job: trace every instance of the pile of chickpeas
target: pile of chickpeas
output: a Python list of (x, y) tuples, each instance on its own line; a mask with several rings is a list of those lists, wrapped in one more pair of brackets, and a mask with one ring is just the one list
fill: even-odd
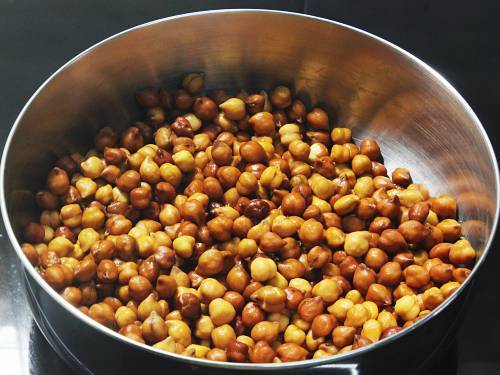
[(477, 254), (469, 242), (462, 237), (455, 199), (448, 195), (431, 197), (425, 185), (414, 183), (407, 168), (396, 168), (389, 178), (376, 140), (366, 139), (355, 145), (349, 128), (334, 127), (326, 111), (316, 107), (309, 109), (284, 86), (252, 94), (242, 91), (232, 97), (222, 90), (213, 90), (204, 97), (204, 75), (196, 72), (185, 76), (178, 91), (148, 88), (136, 91), (136, 100), (146, 116), (120, 133), (106, 126), (95, 137), (95, 145), (86, 155), (74, 154), (61, 157), (47, 176), (46, 189), (36, 193), (36, 201), (41, 210), (40, 222), (25, 225), (22, 250), (50, 286), (59, 292), (63, 298), (99, 323), (131, 339), (168, 352), (217, 361), (268, 363), (321, 358), (354, 350), (393, 335), (427, 315), (453, 293), (470, 273)]

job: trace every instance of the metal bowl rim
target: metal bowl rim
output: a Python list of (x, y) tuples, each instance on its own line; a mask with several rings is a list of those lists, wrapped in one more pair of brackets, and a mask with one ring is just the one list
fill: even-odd
[[(445, 309), (462, 291), (474, 277), (485, 260), (491, 246), (497, 227), (500, 210), (500, 181), (498, 165), (492, 145), (484, 128), (472, 109), (458, 92), (442, 75), (410, 53), (394, 44), (361, 29), (342, 23), (315, 16), (293, 12), (262, 9), (220, 9), (188, 13), (164, 18), (152, 21), (135, 26), (113, 35), (97, 43), (83, 51), (67, 62), (52, 74), (35, 92), (24, 106), (16, 119), (7, 139), (5, 145), (0, 166), (0, 208), (7, 233), (14, 248), (24, 267), (32, 277), (52, 299), (76, 318), (104, 334), (138, 349), (169, 359), (172, 359), (193, 365), (239, 370), (282, 370), (317, 366), (332, 367), (338, 362), (345, 361), (368, 352), (382, 347), (414, 331)], [(433, 78), (444, 86), (460, 103), (474, 122), (487, 146), (489, 156), (493, 161), (495, 182), (497, 194), (495, 215), (491, 232), (482, 255), (476, 263), (470, 275), (451, 296), (424, 318), (416, 322), (409, 327), (394, 335), (362, 348), (333, 356), (319, 359), (310, 359), (296, 362), (264, 364), (219, 362), (184, 356), (179, 354), (166, 352), (132, 340), (98, 323), (74, 307), (49, 286), (24, 255), (18, 242), (8, 216), (5, 192), (5, 171), (11, 143), (17, 128), (23, 117), (36, 97), (62, 72), (69, 68), (74, 63), (94, 51), (117, 39), (122, 38), (137, 30), (173, 20), (222, 13), (236, 13), (241, 14), (264, 13), (292, 17), (302, 18), (335, 25), (339, 27), (364, 36), (390, 48), (409, 59), (428, 72)]]

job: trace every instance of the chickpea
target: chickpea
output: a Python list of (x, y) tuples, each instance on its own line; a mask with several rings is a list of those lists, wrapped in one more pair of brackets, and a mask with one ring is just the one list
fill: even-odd
[(474, 249), (471, 245), (469, 241), (465, 240), (459, 240), (453, 244), (450, 249), (448, 254), (450, 262), (455, 265), (462, 265), (471, 263), (476, 257), (476, 253)]
[(369, 249), (369, 243), (370, 233), (366, 231), (355, 231), (357, 232), (348, 233), (345, 237), (344, 248), (347, 254), (357, 257), (363, 256)]
[(176, 238), (173, 242), (173, 248), (177, 255), (183, 258), (187, 258), (191, 257), (193, 253), (193, 249), (195, 242), (195, 238), (191, 236), (181, 236)]
[(206, 359), (216, 361), (226, 362), (227, 360), (227, 356), (225, 351), (221, 349), (217, 348), (211, 348), (206, 354)]
[(275, 353), (272, 347), (265, 341), (257, 341), (254, 346), (249, 348), (249, 356), (250, 362), (255, 363), (271, 363), (275, 357)]
[(334, 328), (338, 325), (337, 320), (334, 315), (328, 314), (322, 314), (315, 317), (312, 322), (311, 326), (311, 330), (313, 338), (320, 337), (325, 337), (329, 336)]
[(173, 338), (176, 343), (179, 343), (186, 347), (191, 344), (191, 330), (187, 324), (181, 320), (176, 320), (166, 320), (166, 324), (168, 329), (168, 335)]
[(223, 265), (224, 260), (223, 255), (219, 250), (213, 249), (209, 249), (201, 254), (198, 260), (198, 264), (197, 268), (201, 273), (201, 274), (209, 276), (214, 275), (222, 271), (224, 264)]
[(267, 285), (257, 289), (252, 293), (250, 297), (253, 301), (257, 302), (262, 309), (267, 312), (279, 312), (283, 310), (285, 305), (286, 298), (286, 294), (281, 288), (273, 286)]
[(440, 288), (440, 290), (444, 298), (448, 298), (455, 290), (459, 288), (460, 284), (459, 283), (454, 281), (450, 281), (450, 282), (443, 284)]
[(348, 346), (352, 344), (354, 340), (354, 337), (356, 332), (356, 328), (347, 326), (337, 326), (332, 333), (332, 340), (334, 345), (339, 348), (343, 348)]
[(256, 281), (266, 281), (271, 279), (275, 276), (277, 272), (277, 268), (276, 263), (272, 260), (268, 258), (259, 257), (252, 261), (250, 267), (251, 277)]
[(306, 337), (306, 333), (293, 324), (290, 324), (286, 329), (284, 333), (284, 339), (285, 343), (294, 343), (298, 345), (302, 345), (305, 341)]
[(432, 211), (436, 213), (440, 218), (445, 219), (447, 218), (452, 219), (456, 218), (456, 214), (457, 208), (455, 199), (448, 195), (442, 195), (438, 197), (431, 200), (431, 207)]
[(338, 285), (336, 281), (332, 279), (324, 279), (313, 286), (312, 291), (312, 295), (316, 297), (317, 296), (321, 298), (327, 305), (336, 301), (342, 293), (342, 289)]
[(220, 326), (213, 329), (211, 333), (211, 337), (213, 345), (217, 348), (226, 349), (230, 343), (236, 340), (236, 335), (233, 328), (229, 324), (224, 324)]
[(403, 272), (404, 277), (406, 282), (410, 287), (415, 288), (420, 288), (426, 285), (430, 281), (430, 277), (429, 273), (427, 269), (421, 266), (417, 265), (409, 265)]
[(278, 322), (262, 321), (254, 325), (251, 331), (251, 338), (255, 341), (265, 341), (271, 343), (275, 341), (278, 337), (279, 331), (280, 326)]
[(395, 306), (395, 311), (401, 319), (406, 320), (404, 321), (409, 321), (416, 318), (420, 312), (419, 304), (416, 295), (406, 295), (397, 300)]
[(323, 312), (324, 308), (323, 301), (320, 295), (312, 298), (304, 298), (300, 303), (297, 309), (299, 316), (304, 320), (308, 322), (312, 322), (315, 317)]
[(298, 233), (299, 237), (306, 247), (311, 247), (320, 243), (323, 237), (324, 231), (322, 224), (314, 219), (310, 219), (303, 222), (300, 227)]
[(62, 195), (64, 194), (69, 190), (70, 182), (66, 171), (58, 167), (54, 167), (49, 173), (47, 179), (47, 186), (50, 192), (56, 195)]
[(88, 313), (88, 315), (99, 323), (110, 328), (114, 328), (116, 322), (114, 312), (112, 308), (108, 304), (104, 303), (98, 303), (90, 306)]
[(180, 313), (184, 318), (191, 319), (198, 319), (201, 315), (201, 305), (198, 296), (194, 293), (186, 292), (180, 293), (178, 289), (178, 293), (174, 301), (174, 306)]
[(228, 302), (221, 298), (215, 298), (210, 302), (209, 307), (209, 315), (213, 322), (216, 326), (220, 326), (230, 322), (235, 318), (236, 312), (232, 304)]
[(360, 304), (356, 304), (348, 310), (346, 314), (346, 318), (344, 324), (347, 326), (356, 327), (360, 327), (370, 318), (370, 314), (364, 305)]

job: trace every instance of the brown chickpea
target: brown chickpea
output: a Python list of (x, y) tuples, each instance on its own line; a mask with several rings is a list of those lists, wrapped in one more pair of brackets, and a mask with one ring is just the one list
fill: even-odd
[(140, 275), (136, 275), (131, 278), (128, 283), (129, 290), (130, 296), (134, 299), (138, 301), (142, 301), (143, 299), (147, 297), (152, 290), (152, 286), (150, 281), (146, 278)]
[(285, 294), (286, 298), (285, 307), (290, 310), (296, 310), (301, 301), (303, 300), (304, 296), (298, 289), (289, 286), (284, 289)]
[(271, 253), (279, 251), (286, 243), (280, 236), (273, 232), (267, 232), (262, 235), (259, 242), (259, 247), (263, 252), (267, 253)]
[(52, 287), (56, 289), (61, 289), (69, 285), (73, 282), (73, 271), (69, 267), (62, 264), (55, 264), (48, 267), (45, 271), (44, 277), (48, 284)]
[(454, 273), (455, 267), (450, 264), (442, 263), (434, 266), (429, 270), (430, 278), (433, 282), (440, 284), (444, 284), (450, 281), (454, 278)]
[(118, 269), (114, 262), (113, 261), (108, 259), (103, 259), (99, 264), (97, 268), (97, 278), (102, 282), (108, 283), (113, 282), (118, 278)]
[(376, 273), (370, 268), (362, 263), (357, 266), (353, 276), (353, 284), (355, 288), (363, 294), (366, 294), (370, 286), (376, 282)]
[(325, 111), (320, 108), (314, 107), (307, 115), (307, 122), (311, 127), (312, 128), (316, 130), (329, 130), (329, 120), (328, 115)]
[(101, 324), (106, 326), (110, 328), (115, 328), (116, 322), (113, 309), (108, 304), (104, 303), (98, 303), (90, 306), (88, 313), (89, 316)]
[(249, 118), (248, 122), (254, 131), (257, 136), (269, 136), (274, 134), (276, 126), (274, 118), (272, 114), (268, 112), (258, 112)]
[(448, 195), (442, 195), (438, 197), (431, 200), (431, 207), (432, 211), (436, 213), (439, 217), (443, 219), (448, 218), (452, 219), (456, 218), (457, 207), (455, 199)]
[(411, 265), (403, 271), (403, 273), (407, 285), (413, 288), (420, 288), (426, 285), (430, 280), (430, 276), (428, 271), (424, 267), (417, 265)]
[(80, 289), (76, 287), (67, 286), (69, 287), (65, 287), (61, 293), (61, 296), (67, 301), (74, 306), (78, 306), (80, 303), (82, 299), (82, 293)]
[(372, 283), (369, 287), (366, 293), (366, 300), (374, 302), (380, 308), (391, 305), (392, 301), (391, 293), (387, 287), (381, 284)]
[(323, 267), (326, 263), (330, 262), (332, 258), (332, 254), (330, 250), (324, 247), (320, 246), (316, 246), (310, 249), (307, 255), (307, 260), (310, 267), (314, 269), (319, 269)]
[(365, 258), (364, 261), (366, 265), (376, 271), (379, 271), (382, 266), (386, 263), (388, 262), (388, 255), (382, 250), (378, 248), (372, 248), (368, 250), (369, 251), (365, 254)]
[(269, 363), (273, 362), (273, 360), (276, 354), (272, 347), (265, 341), (261, 340), (256, 342), (254, 346), (249, 348), (249, 353), (248, 351), (250, 362), (255, 363)]
[(92, 280), (96, 276), (97, 270), (97, 265), (92, 258), (85, 258), (79, 262), (74, 271), (74, 277), (77, 281), (82, 282), (86, 282)]
[(392, 229), (385, 229), (380, 235), (378, 242), (378, 247), (387, 252), (392, 254), (401, 251), (405, 250), (408, 246), (406, 241), (402, 234), (398, 230)]
[(414, 220), (409, 220), (400, 224), (398, 229), (408, 243), (417, 244), (423, 241), (427, 237), (428, 233), (428, 229), (423, 224), (418, 221)]
[(243, 307), (241, 315), (244, 326), (251, 328), (256, 324), (264, 320), (265, 315), (263, 311), (257, 304), (253, 302), (249, 302)]
[(263, 162), (267, 159), (266, 154), (263, 147), (259, 143), (255, 141), (249, 141), (242, 144), (239, 149), (240, 154), (243, 159), (248, 162), (253, 164)]
[(289, 258), (278, 264), (278, 269), (281, 274), (288, 280), (290, 280), (294, 278), (298, 278), (303, 276), (306, 270), (305, 266), (298, 260), (293, 258)]
[(463, 268), (454, 268), (452, 272), (453, 280), (454, 281), (462, 284), (472, 271), (470, 269), (461, 267)]
[(241, 263), (237, 263), (228, 273), (226, 277), (226, 281), (230, 289), (238, 292), (242, 292), (250, 282), (250, 276)]
[(377, 160), (380, 156), (380, 148), (376, 140), (372, 139), (367, 139), (360, 142), (360, 153), (367, 156), (368, 157), (372, 160)]
[(299, 229), (298, 234), (300, 239), (306, 247), (311, 247), (320, 243), (323, 237), (323, 232), (324, 232), (322, 224), (318, 221), (314, 219), (310, 219), (303, 222)]
[(276, 354), (277, 354), (279, 359), (283, 362), (289, 362), (296, 361), (305, 360), (308, 354), (307, 350), (295, 343), (285, 343), (278, 346), (276, 350)]
[(396, 168), (392, 173), (392, 174), (391, 178), (394, 184), (404, 187), (408, 187), (407, 186), (412, 183), (412, 181), (410, 173), (407, 169), (403, 168)]
[(244, 209), (244, 215), (254, 221), (254, 222), (258, 222), (265, 218), (269, 214), (270, 208), (269, 203), (262, 199), (252, 199)]
[(328, 314), (322, 314), (315, 317), (312, 322), (311, 327), (313, 337), (324, 337), (329, 336), (334, 328), (338, 325), (337, 320), (334, 315)]
[(341, 325), (334, 328), (332, 334), (332, 341), (335, 346), (339, 348), (342, 348), (352, 344), (354, 340), (354, 337), (356, 332), (356, 328), (352, 327), (342, 326)]
[(256, 113), (263, 111), (264, 108), (265, 98), (263, 95), (257, 94), (250, 94), (245, 100), (246, 107), (247, 111), (250, 115), (254, 115)]
[(25, 240), (31, 243), (38, 243), (43, 242), (45, 234), (45, 231), (42, 225), (41, 225), (37, 223), (31, 222), (25, 226), (23, 234)]
[(159, 297), (165, 299), (171, 298), (174, 294), (177, 288), (177, 283), (175, 279), (171, 276), (167, 275), (160, 275), (157, 280), (155, 289), (158, 294)]
[(402, 276), (402, 272), (400, 264), (396, 262), (389, 262), (384, 264), (379, 271), (378, 275), (377, 282), (385, 286), (396, 286), (401, 280)]
[(306, 202), (304, 198), (301, 194), (292, 192), (284, 196), (280, 206), (282, 210), (284, 215), (293, 216), (302, 216), (306, 207)]
[(304, 320), (311, 323), (314, 318), (322, 313), (324, 308), (323, 301), (321, 297), (317, 296), (318, 297), (307, 298), (303, 299), (298, 306), (297, 311), (300, 317)]
[(429, 203), (425, 202), (419, 202), (410, 207), (408, 214), (408, 218), (411, 220), (415, 220), (418, 221), (422, 223), (426, 220), (429, 214), (430, 208), (430, 207)]
[(20, 246), (24, 254), (33, 266), (37, 266), (40, 262), (40, 257), (37, 251), (34, 246), (28, 243), (24, 243)]
[(66, 171), (58, 167), (54, 167), (49, 173), (47, 179), (47, 186), (50, 192), (56, 195), (61, 195), (65, 194), (68, 190), (70, 186), (70, 182)]
[(245, 300), (243, 296), (239, 293), (235, 291), (228, 291), (224, 294), (223, 299), (232, 304), (234, 308), (237, 312), (240, 312), (243, 308), (245, 304)]
[(203, 121), (207, 121), (211, 120), (218, 114), (217, 105), (213, 100), (207, 97), (203, 96), (197, 98), (194, 102), (193, 107), (193, 111), (195, 115)]
[(174, 305), (175, 309), (179, 311), (184, 318), (190, 319), (194, 320), (199, 318), (201, 315), (201, 306), (199, 298), (195, 294), (191, 293), (183, 293), (178, 295), (174, 300)]
[(389, 337), (401, 331), (404, 328), (396, 326), (398, 327), (390, 327), (383, 330), (381, 337), (381, 339), (383, 339), (387, 337)]
[(249, 349), (248, 345), (245, 344), (241, 342), (235, 340), (235, 341), (230, 342), (226, 349), (227, 357), (231, 362), (246, 362), (248, 359), (248, 355)]
[(371, 223), (368, 229), (370, 232), (375, 233), (381, 234), (384, 230), (392, 228), (392, 224), (390, 219), (386, 217), (376, 217)]

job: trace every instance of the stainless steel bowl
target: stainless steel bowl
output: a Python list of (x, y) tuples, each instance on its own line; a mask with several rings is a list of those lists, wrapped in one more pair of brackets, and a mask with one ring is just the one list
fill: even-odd
[[(63, 66), (38, 89), (19, 115), (8, 138), (1, 164), (1, 207), (8, 234), (26, 270), (26, 284), (36, 319), (47, 335), (61, 343), (91, 371), (98, 363), (113, 372), (130, 370), (132, 362), (176, 366), (181, 362), (194, 366), (209, 366), (223, 369), (282, 370), (307, 367), (343, 368), (347, 365), (386, 371), (393, 365), (404, 363), (406, 369), (413, 368), (431, 353), (449, 330), (469, 284), (484, 261), (496, 228), (499, 212), (499, 181), (498, 168), (492, 147), (478, 119), (464, 100), (444, 78), (412, 55), (386, 41), (356, 28), (315, 17), (283, 12), (252, 10), (225, 10), (196, 13), (159, 20), (127, 30), (93, 46)], [(479, 258), (471, 275), (456, 293), (425, 318), (397, 335), (358, 350), (320, 360), (278, 364), (245, 364), (213, 362), (166, 353), (130, 340), (98, 324), (71, 306), (47, 285), (25, 258), (20, 248), (22, 225), (37, 215), (33, 193), (43, 186), (49, 167), (59, 155), (89, 147), (96, 130), (103, 126), (125, 127), (138, 117), (132, 94), (137, 87), (162, 85), (173, 88), (184, 73), (204, 70), (209, 88), (270, 88), (277, 84), (289, 84), (308, 105), (322, 105), (336, 115), (337, 123), (352, 128), (357, 138), (374, 137), (379, 141), (387, 167), (404, 166), (410, 169), (415, 181), (427, 184), (434, 195), (446, 192), (457, 197), (464, 234), (479, 251)]]

